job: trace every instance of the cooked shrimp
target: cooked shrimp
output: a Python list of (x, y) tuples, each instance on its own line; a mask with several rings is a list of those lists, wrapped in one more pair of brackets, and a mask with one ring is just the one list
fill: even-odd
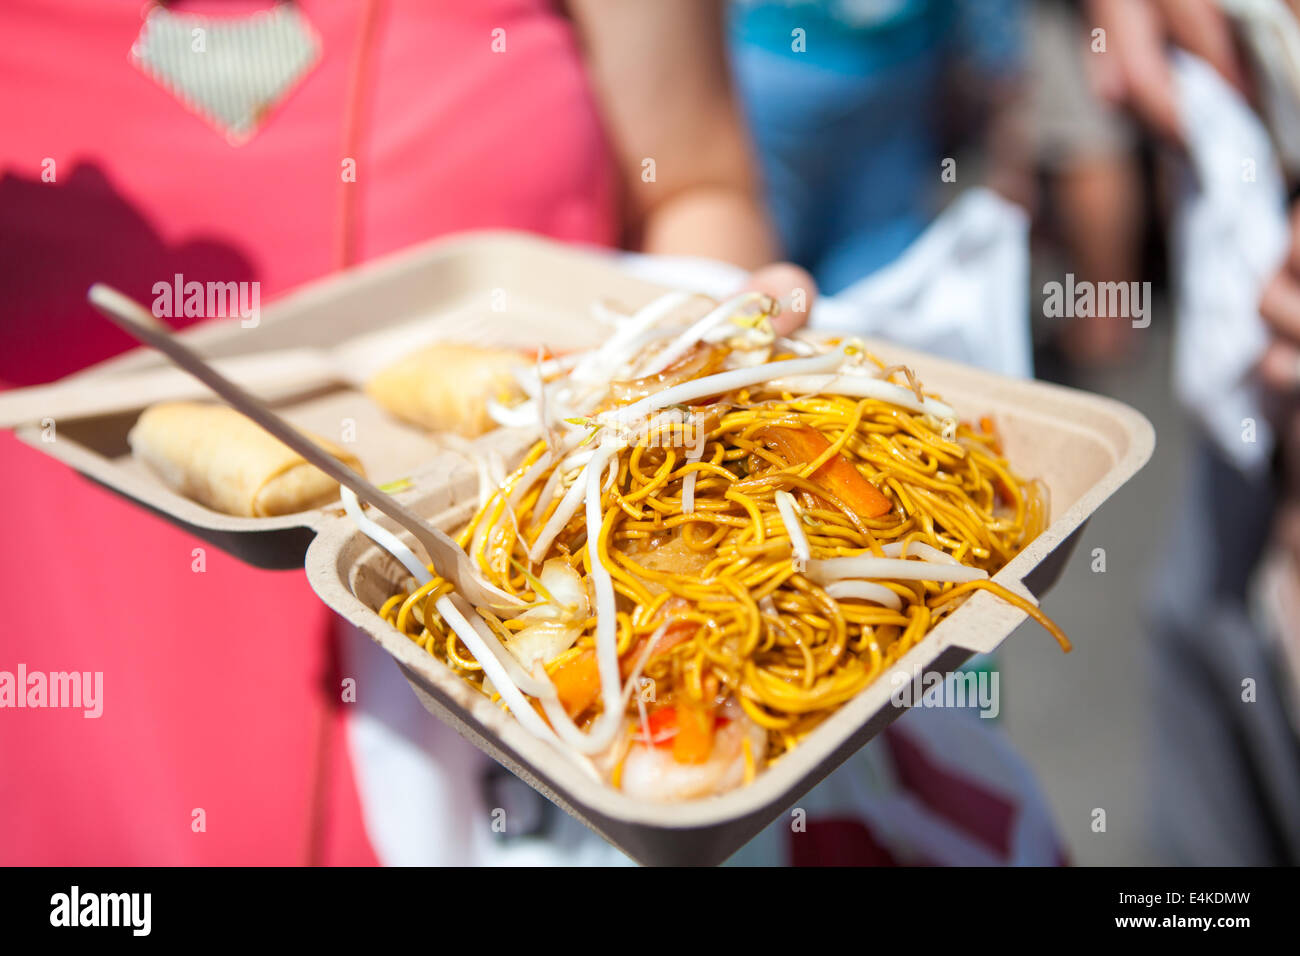
[(766, 746), (766, 732), (746, 716), (734, 699), (729, 699), (710, 720), (716, 719), (707, 756), (698, 762), (682, 762), (681, 748), (674, 746), (676, 728), (650, 727), (651, 738), (648, 744), (644, 738), (645, 730), (638, 727), (624, 759), (617, 780), (621, 790), (629, 796), (655, 802), (673, 802), (720, 794), (741, 786), (754, 771), (763, 765)]

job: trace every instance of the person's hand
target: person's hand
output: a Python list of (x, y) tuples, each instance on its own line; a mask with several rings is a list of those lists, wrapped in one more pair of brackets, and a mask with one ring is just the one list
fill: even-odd
[(759, 291), (770, 295), (783, 305), (783, 309), (772, 321), (777, 334), (787, 335), (806, 325), (817, 290), (815, 279), (803, 268), (788, 262), (778, 262), (760, 268), (752, 272), (744, 287), (744, 291)]
[(1291, 227), (1291, 243), (1284, 262), (1263, 290), (1259, 307), (1261, 317), (1271, 334), (1271, 341), (1257, 367), (1257, 377), (1266, 390), (1266, 398), (1276, 429), (1285, 484), (1282, 489), (1283, 503), (1277, 526), (1278, 536), (1300, 565), (1300, 203), (1292, 208)]
[(1096, 92), (1112, 103), (1128, 107), (1153, 131), (1174, 143), (1183, 141), (1167, 51), (1171, 43), (1204, 59), (1230, 83), (1242, 91), (1246, 88), (1245, 73), (1238, 57), (1229, 20), (1213, 0), (1090, 0), (1088, 7), (1093, 26), (1105, 29), (1106, 52), (1091, 55), (1088, 60)]
[(1291, 242), (1285, 259), (1278, 271), (1264, 288), (1259, 305), (1260, 314), (1272, 336), (1272, 340), (1258, 367), (1260, 380), (1274, 395), (1287, 398), (1300, 389), (1300, 204), (1292, 207), (1291, 222)]

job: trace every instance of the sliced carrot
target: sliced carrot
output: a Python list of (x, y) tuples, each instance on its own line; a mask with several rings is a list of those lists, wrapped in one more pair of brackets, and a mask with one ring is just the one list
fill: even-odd
[(990, 416), (982, 416), (979, 422), (980, 428), (983, 433), (991, 438), (990, 446), (995, 453), (1002, 454), (1000, 437), (997, 431), (996, 426)]
[(569, 717), (575, 718), (593, 705), (600, 698), (601, 684), (595, 650), (586, 650), (565, 663), (549, 675), (554, 683), (561, 703)]
[(693, 703), (683, 703), (676, 708), (677, 724), (677, 734), (673, 739), (672, 754), (676, 762), (686, 764), (701, 764), (708, 760), (713, 748), (715, 721), (713, 709)]
[[(583, 713), (600, 699), (601, 683), (595, 650), (588, 649), (567, 661), (550, 674), (561, 703), (568, 715), (573, 718)], [(672, 623), (655, 646), (655, 656), (664, 653), (693, 636), (698, 628), (697, 622), (684, 620)], [(644, 649), (647, 638), (641, 638), (620, 660), (622, 676), (626, 678), (631, 674)]]
[[(892, 502), (874, 485), (843, 455), (835, 453), (810, 476), (815, 483), (838, 497), (858, 514), (868, 517), (880, 517), (892, 509)], [(829, 448), (830, 444), (820, 432), (808, 426), (782, 426), (766, 426), (756, 433), (761, 441), (793, 465), (806, 464), (815, 460)]]
[[(639, 726), (633, 738), (634, 742), (644, 744), (648, 743), (656, 748), (671, 748), (679, 731), (678, 710), (676, 706), (668, 705), (649, 711), (645, 723)], [(730, 719), (720, 714), (714, 714), (712, 727), (714, 732), (730, 723)]]

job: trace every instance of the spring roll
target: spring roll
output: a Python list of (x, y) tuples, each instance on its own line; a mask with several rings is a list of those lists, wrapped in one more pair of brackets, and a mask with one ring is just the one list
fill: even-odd
[[(294, 513), (322, 506), (339, 498), (339, 484), (241, 414), (226, 406), (191, 402), (171, 402), (150, 406), (141, 416), (127, 437), (134, 456), (152, 469), (173, 490), (215, 510), (236, 516), (263, 517)], [(358, 457), (323, 438), (304, 432), (314, 443), (359, 473), (364, 474)]]
[(487, 410), (489, 399), (495, 399), (507, 404), (523, 396), (511, 373), (512, 367), (528, 363), (528, 357), (521, 352), (445, 343), (438, 343), (415, 351), (373, 377), (365, 388), (370, 397), (396, 417), (431, 431), (451, 431), (468, 438), (478, 437), (495, 426)]

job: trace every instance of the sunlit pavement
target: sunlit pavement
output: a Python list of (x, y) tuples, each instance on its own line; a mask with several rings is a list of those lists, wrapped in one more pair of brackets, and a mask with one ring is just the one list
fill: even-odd
[[(1173, 400), (1170, 381), (1170, 329), (1166, 315), (1159, 314), (1149, 328), (1135, 332), (1141, 343), (1137, 359), (1114, 369), (1070, 373), (1069, 384), (1114, 397), (1142, 411), (1157, 431), (1157, 447), (1151, 463), (1105, 505), (1089, 524), (1063, 577), (1043, 605), (1073, 640), (1076, 650), (1064, 657), (1054, 641), (1032, 623), (1021, 627), (1001, 648), (1003, 722), (1012, 739), (1031, 762), (1049, 798), (1076, 865), (1136, 865), (1162, 862), (1144, 837), (1147, 825), (1148, 676), (1144, 648), (1143, 604), (1179, 488), (1188, 432), (1187, 422)], [(1105, 548), (1106, 573), (1093, 572), (1091, 556), (1095, 548)], [(1105, 832), (1093, 832), (1094, 810), (1105, 809)], [(1040, 365), (1040, 374), (1055, 375), (1052, 369)]]

